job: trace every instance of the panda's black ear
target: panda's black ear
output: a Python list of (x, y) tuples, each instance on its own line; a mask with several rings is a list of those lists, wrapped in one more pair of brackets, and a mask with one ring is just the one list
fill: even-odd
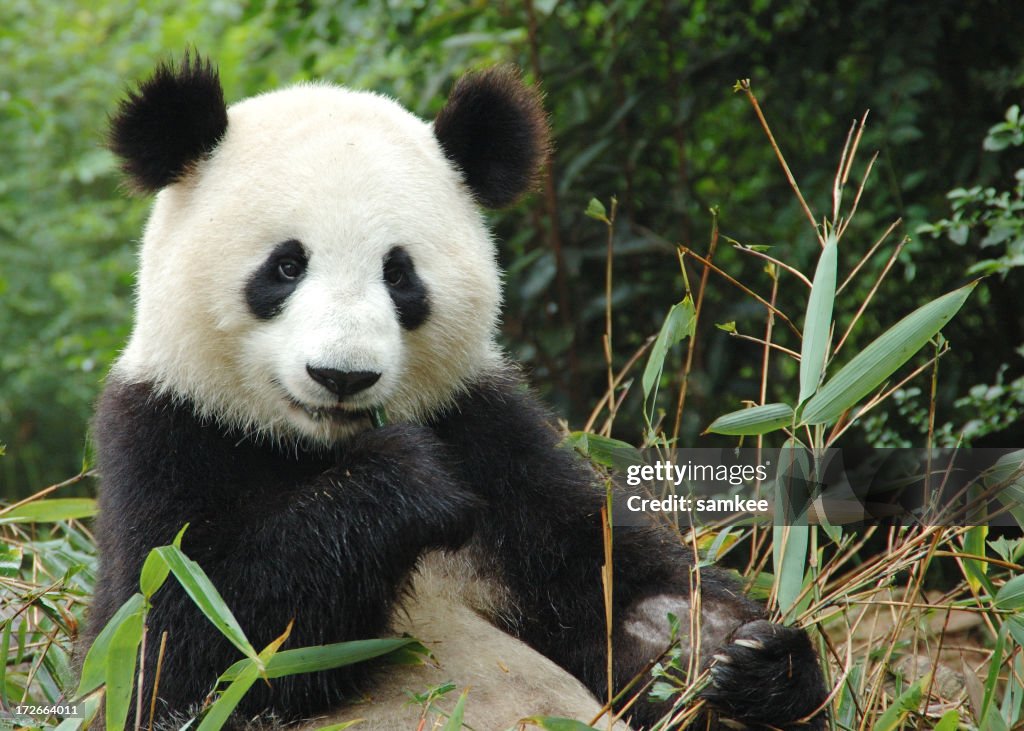
[(169, 62), (161, 63), (150, 78), (143, 82), (122, 101), (110, 122), (109, 147), (122, 160), (122, 167), (133, 187), (142, 192), (154, 192), (184, 177), (196, 163), (216, 147), (227, 130), (227, 112), (218, 73), (211, 63), (196, 54), (186, 52), (179, 66)]
[(490, 208), (501, 208), (509, 205), (530, 189), (547, 158), (549, 151), (549, 131), (540, 93), (536, 88), (524, 83), (515, 67), (504, 66), (465, 75), (457, 83), (434, 122), (434, 132), (446, 155), (462, 172), (466, 183), (479, 203)]

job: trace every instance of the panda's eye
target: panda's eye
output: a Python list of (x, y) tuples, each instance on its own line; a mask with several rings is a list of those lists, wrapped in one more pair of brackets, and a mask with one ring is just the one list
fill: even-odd
[(389, 260), (384, 267), (384, 278), (387, 284), (394, 287), (400, 285), (405, 281), (406, 275), (403, 267), (394, 262)]
[(402, 327), (407, 330), (414, 330), (422, 325), (430, 315), (430, 305), (427, 286), (417, 269), (409, 252), (402, 246), (393, 246), (384, 258), (382, 268), (382, 278), (395, 307)]
[(277, 273), (280, 279), (284, 281), (293, 281), (299, 278), (304, 273), (304, 265), (299, 261), (292, 258), (286, 258), (279, 261), (277, 267)]

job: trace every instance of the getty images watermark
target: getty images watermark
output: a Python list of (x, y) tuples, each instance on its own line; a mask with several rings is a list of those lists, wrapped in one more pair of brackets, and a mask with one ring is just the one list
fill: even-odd
[(613, 525), (647, 525), (653, 517), (680, 523), (704, 524), (753, 520), (778, 524), (825, 523), (829, 524), (1014, 525), (1024, 523), (1024, 449), (829, 449), (816, 452), (792, 448), (768, 450), (744, 449), (680, 449), (673, 452), (623, 450), (614, 460), (618, 466), (612, 477), (621, 487), (613, 493)]

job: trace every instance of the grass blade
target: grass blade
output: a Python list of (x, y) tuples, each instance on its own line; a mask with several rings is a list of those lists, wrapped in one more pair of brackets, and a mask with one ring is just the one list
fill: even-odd
[(856, 404), (890, 376), (928, 342), (957, 313), (978, 282), (974, 282), (928, 303), (906, 316), (869, 345), (849, 362), (808, 401), (802, 410), (800, 423), (812, 425), (834, 423), (842, 413)]

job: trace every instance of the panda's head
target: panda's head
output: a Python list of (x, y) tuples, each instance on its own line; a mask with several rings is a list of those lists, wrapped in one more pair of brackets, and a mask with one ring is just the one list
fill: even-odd
[(114, 371), (120, 379), (154, 384), (158, 391), (191, 403), (201, 416), (266, 436), (326, 444), (369, 427), (369, 411), (382, 407), (392, 420), (420, 420), (444, 407), (468, 382), (501, 361), (495, 338), (500, 302), (500, 275), (491, 238), (479, 208), (508, 206), (529, 188), (547, 153), (547, 127), (538, 94), (508, 68), (464, 76), (433, 123), (424, 122), (388, 98), (326, 84), (301, 84), (225, 106), (217, 73), (206, 61), (187, 55), (179, 65), (163, 65), (123, 102), (112, 120), (111, 145), (135, 189), (158, 193), (142, 242), (134, 332)]

